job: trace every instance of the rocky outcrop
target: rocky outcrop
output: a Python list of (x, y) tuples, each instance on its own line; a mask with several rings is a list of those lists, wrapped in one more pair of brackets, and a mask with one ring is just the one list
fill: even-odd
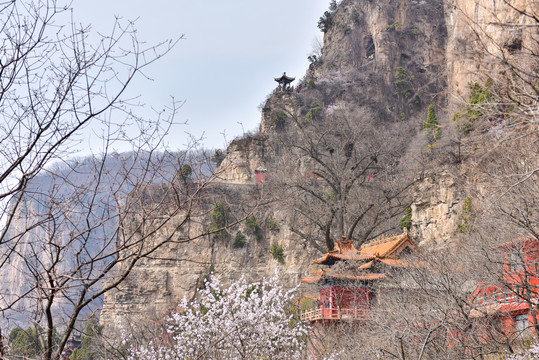
[(437, 246), (446, 244), (454, 239), (457, 231), (457, 225), (462, 212), (462, 207), (463, 197), (459, 192), (457, 185), (448, 171), (443, 171), (438, 174), (434, 172), (416, 178), (412, 195), (413, 201), (411, 205), (412, 213), (412, 226), (411, 233), (413, 238), (418, 240), (420, 245), (427, 246)]
[(218, 173), (218, 181), (230, 184), (254, 184), (255, 169), (264, 168), (266, 153), (266, 145), (265, 147), (266, 138), (262, 133), (255, 135), (248, 135), (240, 139), (233, 140), (228, 147), (227, 151), (227, 155), (220, 166)]
[[(294, 92), (274, 92), (263, 107), (260, 133), (232, 141), (227, 150), (227, 156), (219, 168), (219, 183), (222, 192), (248, 194), (253, 202), (259, 189), (255, 184), (255, 169), (267, 169), (270, 173), (276, 157), (284, 153), (270, 147), (268, 140), (275, 131), (294, 131), (290, 120), (302, 118), (316, 99), (324, 110), (336, 104), (356, 109), (364, 108), (378, 120), (381, 132), (386, 122), (400, 122), (412, 128), (413, 132), (401, 134), (410, 138), (410, 145), (421, 136), (421, 127), (429, 104), (437, 105), (440, 122), (445, 131), (451, 129), (452, 110), (467, 96), (470, 82), (478, 80), (478, 69), (496, 65), (477, 53), (477, 41), (484, 39), (479, 32), (485, 31), (502, 46), (488, 48), (498, 55), (528, 41), (531, 35), (525, 28), (511, 27), (515, 31), (503, 32), (492, 20), (509, 24), (523, 24), (531, 20), (507, 8), (502, 0), (343, 0), (335, 12), (325, 34), (322, 55), (300, 81), (302, 96)], [(269, 275), (279, 268), (288, 286), (296, 285), (316, 252), (308, 248), (286, 227), (290, 215), (277, 205), (262, 208), (255, 214), (265, 234), (257, 241), (251, 233), (244, 248), (233, 248), (231, 241), (237, 230), (249, 234), (244, 224), (231, 228), (229, 239), (216, 241), (208, 237), (185, 243), (171, 244), (156, 254), (154, 259), (141, 262), (122, 286), (106, 295), (101, 321), (107, 325), (117, 324), (137, 313), (160, 319), (184, 296), (194, 296), (197, 288), (211, 269), (226, 283), (243, 276), (253, 281)], [(449, 171), (431, 169), (418, 176), (412, 193), (412, 236), (423, 245), (443, 245), (456, 237), (465, 195)], [(270, 244), (275, 241), (284, 249), (284, 264), (278, 263), (269, 252)], [(273, 217), (281, 226), (277, 233), (264, 228), (264, 220)], [(196, 219), (192, 224), (208, 224), (207, 218)], [(420, 147), (411, 145), (407, 152), (417, 152)], [(523, 4), (531, 5), (532, 1), (518, 0)]]
[[(132, 325), (140, 327), (153, 322), (161, 322), (175, 307), (184, 296), (189, 299), (195, 296), (199, 288), (210, 273), (214, 273), (224, 285), (242, 277), (254, 282), (279, 272), (284, 285), (291, 288), (298, 284), (315, 252), (305, 247), (286, 225), (286, 214), (282, 209), (270, 206), (255, 208), (253, 213), (259, 228), (258, 236), (242, 221), (229, 229), (226, 237), (218, 238), (211, 236), (197, 237), (197, 235), (206, 232), (209, 225), (209, 214), (215, 202), (221, 201), (227, 205), (227, 216), (232, 222), (246, 217), (245, 209), (252, 210), (260, 196), (257, 186), (223, 183), (216, 183), (207, 190), (210, 194), (205, 196), (206, 216), (193, 217), (188, 225), (179, 232), (174, 228), (177, 223), (174, 219), (147, 241), (159, 241), (161, 234), (175, 234), (173, 239), (193, 238), (189, 241), (172, 241), (161, 248), (149, 258), (142, 259), (120, 286), (105, 294), (105, 302), (101, 314), (100, 321), (105, 327), (105, 332), (118, 333), (120, 326), (127, 328)], [(283, 247), (283, 258), (281, 262), (269, 252), (273, 242)], [(239, 230), (246, 235), (246, 240), (243, 246), (234, 246), (235, 236)], [(271, 219), (273, 226), (266, 226), (267, 219)]]
[[(537, 14), (537, 5), (534, 1), (524, 0), (511, 1), (509, 6), (504, 0), (445, 0), (444, 5), (446, 10), (445, 23), (448, 31), (446, 52), (447, 60), (446, 64), (448, 84), (447, 91), (457, 106), (462, 100), (466, 100), (469, 93), (469, 84), (479, 80), (479, 74), (486, 73), (496, 74), (505, 61), (521, 52), (536, 48), (537, 42), (536, 21), (526, 14)], [(514, 9), (520, 9), (524, 12), (519, 12)]]

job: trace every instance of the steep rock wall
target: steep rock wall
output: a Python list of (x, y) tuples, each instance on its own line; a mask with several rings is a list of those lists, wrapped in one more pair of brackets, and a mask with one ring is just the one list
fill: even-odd
[(451, 175), (448, 171), (443, 171), (438, 174), (434, 172), (423, 174), (415, 179), (416, 183), (412, 192), (413, 203), (411, 204), (412, 214), (412, 226), (411, 233), (413, 238), (419, 240), (420, 245), (435, 246), (443, 245), (454, 238), (462, 208), (463, 197), (459, 192), (458, 187)]
[(221, 164), (218, 174), (218, 181), (230, 184), (254, 184), (254, 171), (258, 168), (263, 168), (266, 160), (266, 145), (265, 147), (266, 137), (262, 134), (258, 134), (254, 136), (247, 136), (241, 139), (233, 140), (228, 147), (226, 157)]
[[(119, 326), (126, 328), (133, 326), (141, 328), (149, 324), (161, 323), (176, 306), (184, 296), (189, 299), (193, 298), (209, 273), (214, 272), (224, 286), (243, 276), (253, 282), (273, 275), (277, 270), (285, 286), (291, 288), (298, 284), (311, 259), (316, 255), (313, 251), (305, 248), (295, 235), (290, 232), (286, 224), (286, 213), (277, 206), (269, 206), (255, 209), (254, 215), (260, 228), (259, 238), (242, 222), (228, 230), (229, 237), (218, 239), (212, 236), (196, 237), (209, 227), (209, 213), (215, 202), (221, 201), (227, 204), (227, 213), (232, 222), (245, 215), (243, 208), (251, 209), (260, 196), (260, 189), (252, 185), (217, 183), (208, 190), (213, 194), (206, 198), (207, 216), (194, 218), (174, 236), (174, 239), (195, 238), (189, 242), (174, 241), (167, 244), (149, 258), (141, 260), (122, 284), (105, 295), (105, 303), (101, 313), (100, 321), (105, 327), (105, 333), (119, 334)], [(269, 251), (273, 241), (283, 247), (283, 263), (279, 262)], [(237, 231), (242, 231), (247, 238), (244, 247), (234, 247), (234, 239)], [(148, 241), (159, 240), (162, 233), (174, 233), (174, 218), (169, 224)], [(268, 218), (273, 219), (277, 227), (268, 228), (265, 224)]]
[[(324, 108), (334, 103), (367, 108), (381, 121), (405, 121), (415, 128), (412, 136), (421, 137), (421, 125), (426, 115), (426, 107), (432, 102), (440, 109), (439, 116), (444, 131), (451, 131), (452, 110), (466, 100), (470, 82), (478, 80), (478, 70), (497, 64), (487, 62), (477, 52), (478, 31), (483, 28), (501, 44), (511, 44), (520, 36), (524, 42), (531, 36), (527, 30), (505, 32), (498, 26), (489, 25), (493, 19), (507, 23), (523, 24), (530, 21), (506, 8), (501, 0), (411, 0), (343, 0), (333, 17), (333, 23), (325, 34), (322, 56), (312, 71), (308, 71), (300, 83), (304, 92), (311, 79), (313, 98), (322, 98)], [(193, 296), (210, 263), (225, 284), (243, 275), (254, 281), (272, 273), (276, 267), (281, 269), (289, 286), (295, 285), (308, 268), (309, 261), (317, 254), (304, 246), (287, 228), (288, 214), (278, 206), (265, 208), (256, 218), (263, 219), (271, 214), (282, 226), (278, 233), (265, 232), (263, 241), (258, 242), (251, 238), (245, 248), (235, 250), (230, 243), (217, 243), (208, 238), (166, 248), (162, 253), (174, 256), (174, 260), (154, 260), (141, 263), (121, 288), (107, 295), (101, 321), (111, 326), (137, 313), (160, 318), (183, 296)], [(454, 239), (465, 195), (450, 173), (433, 169), (416, 178), (417, 183), (412, 192), (412, 234), (423, 244), (440, 245)], [(309, 103), (302, 103), (295, 93), (274, 92), (263, 109), (260, 134), (233, 141), (221, 166), (221, 183), (239, 187), (248, 192), (254, 191), (254, 170), (260, 167), (271, 169), (275, 156), (283, 156), (267, 146), (267, 137), (276, 130), (275, 111), (284, 109), (288, 116), (301, 116)], [(284, 247), (285, 263), (281, 265), (269, 255), (269, 245), (274, 240)], [(410, 94), (394, 85), (399, 67), (406, 72)], [(241, 226), (232, 231), (248, 231)], [(529, 7), (532, 1), (519, 1)], [(492, 47), (493, 53), (504, 50)]]

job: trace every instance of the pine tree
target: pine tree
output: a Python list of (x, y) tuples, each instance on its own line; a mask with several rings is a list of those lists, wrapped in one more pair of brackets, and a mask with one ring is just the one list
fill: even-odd
[(178, 172), (178, 176), (180, 180), (184, 182), (190, 177), (192, 173), (192, 169), (190, 165), (188, 164), (186, 164), (182, 166)]
[(239, 230), (236, 234), (235, 239), (233, 245), (234, 248), (243, 248), (246, 242), (246, 238), (244, 234), (240, 231)]
[(101, 335), (101, 328), (99, 324), (95, 315), (92, 315), (87, 321), (84, 333), (81, 338), (81, 349), (76, 349), (70, 357), (70, 360), (92, 360), (97, 358), (97, 352), (95, 347), (94, 342), (97, 336)]
[(213, 233), (214, 238), (219, 239), (223, 239), (228, 236), (228, 232), (224, 228), (226, 227), (227, 223), (226, 209), (222, 202), (217, 202), (210, 216), (211, 217), (210, 222), (210, 232), (214, 232)]
[(427, 119), (423, 122), (423, 126), (424, 134), (430, 146), (436, 143), (438, 139), (440, 139), (442, 135), (442, 130), (439, 125), (435, 110), (434, 104), (430, 104), (428, 110)]

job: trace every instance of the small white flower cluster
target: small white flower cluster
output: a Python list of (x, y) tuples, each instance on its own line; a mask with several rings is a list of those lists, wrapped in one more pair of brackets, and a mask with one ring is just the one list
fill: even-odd
[(508, 356), (506, 360), (539, 360), (539, 344), (534, 344), (529, 349), (524, 352), (517, 354), (512, 354)]
[(198, 301), (190, 303), (185, 299), (179, 305), (185, 312), (172, 314), (170, 321), (169, 331), (172, 341), (167, 345), (156, 347), (151, 344), (130, 350), (129, 360), (186, 359), (251, 359), (255, 358), (276, 359), (301, 359), (308, 330), (305, 325), (297, 321), (286, 310), (292, 300), (296, 289), (285, 291), (279, 284), (277, 274), (270, 279), (264, 279), (261, 283), (248, 284), (243, 277), (234, 283), (227, 289), (222, 289), (218, 280), (211, 276)]

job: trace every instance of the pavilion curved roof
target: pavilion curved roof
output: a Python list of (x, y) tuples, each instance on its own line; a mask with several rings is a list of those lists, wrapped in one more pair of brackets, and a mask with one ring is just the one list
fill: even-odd
[(295, 80), (295, 77), (290, 77), (286, 75), (286, 72), (284, 72), (282, 76), (278, 78), (274, 78), (275, 81), (280, 83), (283, 82), (291, 82)]
[(379, 262), (385, 265), (396, 268), (401, 268), (410, 266), (411, 265), (407, 262), (403, 260), (399, 259), (386, 259), (388, 258), (380, 259), (376, 258), (358, 267), (358, 269), (363, 270), (369, 269), (373, 267), (375, 263), (375, 262)]
[[(415, 244), (407, 233), (386, 236), (382, 237), (362, 246), (360, 250), (356, 249), (353, 245), (351, 240), (346, 241), (344, 235), (342, 241), (335, 241), (334, 249), (329, 251), (318, 259), (313, 260), (311, 264), (321, 264), (328, 265), (340, 260), (366, 261), (375, 259), (380, 260), (395, 256), (408, 245), (415, 247)], [(387, 259), (386, 264), (392, 266), (401, 266), (402, 264)]]
[(320, 258), (312, 261), (311, 264), (328, 264), (333, 263), (337, 260), (349, 260), (362, 261), (374, 259), (375, 255), (368, 253), (364, 253), (356, 249), (353, 245), (351, 240), (346, 241), (344, 235), (342, 241), (335, 241), (334, 249), (329, 251)]
[(371, 254), (378, 259), (383, 259), (389, 257), (393, 255), (397, 255), (401, 250), (405, 248), (405, 244), (408, 243), (415, 248), (415, 244), (408, 234), (407, 232), (402, 234), (398, 234), (387, 236), (383, 236), (380, 238), (372, 241), (367, 244), (362, 245), (360, 252), (366, 254)]
[[(335, 241), (334, 249), (329, 251), (318, 259), (312, 261), (312, 264), (328, 265), (329, 267), (312, 271), (312, 276), (304, 277), (302, 282), (309, 283), (315, 283), (325, 278), (345, 280), (358, 280), (369, 281), (382, 279), (387, 277), (384, 273), (373, 272), (374, 263), (381, 263), (390, 267), (407, 267), (411, 265), (406, 261), (398, 258), (398, 255), (405, 249), (409, 247), (415, 249), (416, 245), (406, 231), (405, 233), (388, 236), (383, 236), (364, 245), (359, 250), (354, 247), (351, 240), (347, 241), (344, 235), (341, 241)], [(360, 266), (346, 270), (335, 270), (331, 268), (331, 265), (341, 261), (350, 261), (348, 260), (363, 262)]]

